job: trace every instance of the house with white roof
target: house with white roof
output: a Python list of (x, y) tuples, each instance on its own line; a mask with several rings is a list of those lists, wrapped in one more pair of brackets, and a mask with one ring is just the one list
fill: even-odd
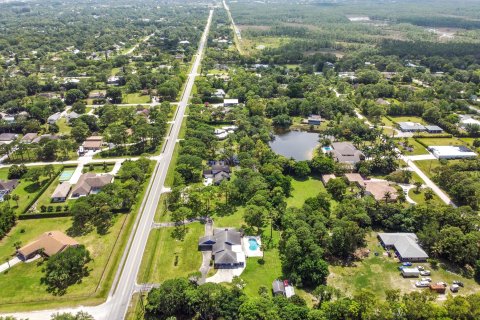
[(378, 233), (378, 238), (380, 242), (385, 249), (393, 249), (400, 261), (420, 262), (428, 260), (428, 255), (421, 247), (418, 243), (418, 237), (413, 233)]

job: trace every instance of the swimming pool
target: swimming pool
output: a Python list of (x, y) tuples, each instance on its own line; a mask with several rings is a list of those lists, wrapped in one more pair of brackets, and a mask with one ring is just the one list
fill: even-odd
[(61, 182), (66, 181), (67, 181), (71, 178), (75, 171), (76, 170), (67, 170), (63, 171), (60, 175), (59, 179)]
[(324, 146), (326, 147), (322, 147), (322, 149), (324, 152), (331, 151), (334, 149), (330, 146)]
[(249, 239), (248, 240), (249, 244), (249, 248), (251, 251), (255, 251), (258, 250), (259, 246), (259, 245), (256, 239), (252, 238), (251, 238)]

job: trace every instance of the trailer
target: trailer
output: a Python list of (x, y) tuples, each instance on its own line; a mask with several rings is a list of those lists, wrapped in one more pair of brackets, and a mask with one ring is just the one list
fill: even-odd
[(416, 268), (403, 268), (402, 271), (402, 275), (404, 278), (419, 277), (420, 273), (420, 271)]
[(446, 290), (446, 287), (442, 284), (431, 284), (430, 286), (430, 290), (434, 291), (440, 294), (444, 294)]

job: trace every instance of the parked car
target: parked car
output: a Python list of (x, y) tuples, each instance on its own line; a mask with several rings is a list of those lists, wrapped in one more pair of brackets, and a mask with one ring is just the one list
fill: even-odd
[(440, 285), (444, 285), (442, 286), (447, 287), (447, 283), (443, 282), (438, 282), (435, 284)]
[(430, 285), (431, 284), (427, 281), (417, 281), (415, 284), (416, 287), (429, 287)]
[(421, 281), (425, 281), (430, 282), (433, 280), (429, 277), (423, 277), (422, 276)]
[(464, 283), (460, 281), (453, 281), (453, 284), (457, 285), (461, 287), (464, 287)]
[(450, 285), (450, 291), (454, 293), (458, 292), (460, 287), (458, 286), (460, 285), (454, 284), (453, 283), (451, 287)]
[(426, 269), (422, 266), (417, 266), (417, 268), (419, 271), (423, 271)]
[(432, 273), (428, 270), (423, 270), (425, 271), (420, 271), (420, 275), (423, 276), (430, 276), (431, 274)]
[(412, 263), (410, 262), (405, 262), (401, 264), (403, 265), (402, 266), (408, 267), (412, 266)]

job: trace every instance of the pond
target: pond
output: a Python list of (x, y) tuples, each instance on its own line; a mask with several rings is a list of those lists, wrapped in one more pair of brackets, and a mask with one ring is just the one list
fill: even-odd
[(270, 142), (270, 146), (275, 153), (279, 154), (288, 158), (292, 158), (298, 161), (311, 160), (313, 156), (313, 152), (319, 144), (319, 137), (318, 133), (307, 132), (301, 131), (288, 131), (286, 132), (279, 132), (274, 136), (274, 140)]

